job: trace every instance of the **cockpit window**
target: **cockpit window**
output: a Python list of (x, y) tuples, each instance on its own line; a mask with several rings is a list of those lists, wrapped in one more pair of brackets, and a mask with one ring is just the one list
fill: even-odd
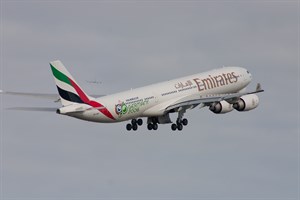
[(247, 73), (250, 74), (250, 73), (247, 69)]

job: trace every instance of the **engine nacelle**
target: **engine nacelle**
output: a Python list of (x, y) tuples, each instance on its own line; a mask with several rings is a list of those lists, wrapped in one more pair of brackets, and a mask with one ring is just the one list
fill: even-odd
[(213, 113), (218, 114), (222, 114), (230, 112), (233, 110), (232, 104), (227, 103), (229, 102), (223, 101), (219, 101), (221, 102), (212, 103), (209, 108), (209, 111), (210, 109)]
[(241, 97), (240, 98), (237, 102), (233, 104), (233, 108), (239, 111), (248, 111), (256, 108), (257, 107), (259, 103), (259, 99), (257, 95), (255, 94), (248, 94), (250, 95), (245, 95)]

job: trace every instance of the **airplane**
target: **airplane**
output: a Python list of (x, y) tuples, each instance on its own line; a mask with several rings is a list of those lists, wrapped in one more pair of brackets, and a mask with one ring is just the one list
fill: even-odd
[[(224, 67), (197, 74), (146, 86), (110, 95), (96, 97), (90, 96), (82, 89), (60, 60), (50, 62), (50, 66), (58, 92), (62, 107), (55, 110), (57, 114), (64, 115), (92, 122), (107, 123), (113, 123), (127, 121), (131, 121), (125, 126), (128, 131), (136, 131), (139, 126), (143, 125), (143, 118), (147, 118), (147, 130), (158, 130), (158, 124), (171, 124), (171, 130), (176, 131), (182, 131), (184, 126), (188, 126), (188, 121), (184, 116), (187, 110), (193, 109), (197, 107), (201, 108), (206, 107), (215, 114), (224, 114), (236, 110), (241, 112), (253, 110), (259, 105), (259, 98), (256, 94), (264, 91), (258, 82), (255, 91), (249, 92), (245, 92), (246, 86), (252, 81), (252, 75), (247, 69), (239, 67)], [(5, 92), (11, 94), (48, 97), (51, 94), (39, 94), (27, 93)], [(176, 122), (171, 122), (170, 113), (178, 113)], [(6, 93), (0, 90), (0, 93)]]

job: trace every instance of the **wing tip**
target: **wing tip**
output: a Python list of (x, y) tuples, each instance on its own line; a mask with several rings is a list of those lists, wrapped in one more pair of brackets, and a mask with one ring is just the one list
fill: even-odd
[(260, 92), (264, 92), (264, 90), (262, 88), (260, 83), (257, 83), (256, 89), (256, 93)]

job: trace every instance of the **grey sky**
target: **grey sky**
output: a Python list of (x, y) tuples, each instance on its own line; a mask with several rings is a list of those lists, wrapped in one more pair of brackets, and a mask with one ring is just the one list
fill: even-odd
[[(125, 131), (125, 123), (115, 124), (101, 124), (85, 122), (51, 113), (10, 111), (4, 108), (19, 106), (61, 106), (46, 100), (9, 96), (1, 97), (1, 165), (2, 199), (127, 199), (299, 199), (299, 55), (299, 2), (292, 1), (136, 1), (1, 1), (1, 89), (25, 92), (57, 93), (48, 63), (58, 58), (64, 63), (80, 85), (89, 93), (108, 94), (223, 66), (232, 65), (246, 67), (253, 75), (254, 79), (249, 88), (254, 88), (257, 81), (261, 83), (266, 92), (260, 95), (261, 103), (257, 109), (246, 113), (233, 112), (225, 115), (216, 115), (205, 109), (195, 109), (185, 114), (190, 123), (181, 134), (172, 132), (169, 125), (161, 125), (158, 132), (148, 132), (144, 126), (135, 133)], [(90, 84), (86, 80), (102, 81), (100, 85)]]

